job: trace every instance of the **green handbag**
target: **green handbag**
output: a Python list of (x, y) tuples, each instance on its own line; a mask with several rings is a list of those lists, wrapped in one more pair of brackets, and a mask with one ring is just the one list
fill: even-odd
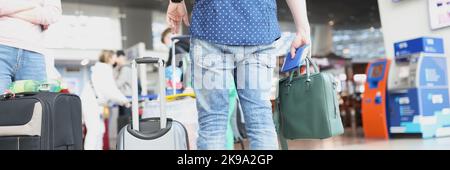
[[(279, 93), (276, 106), (275, 121), (283, 149), (287, 149), (287, 144), (285, 139), (324, 139), (343, 134), (344, 131), (340, 115), (339, 105), (336, 88), (337, 87), (337, 83), (332, 75), (327, 73), (320, 73), (316, 64), (312, 62), (311, 57), (306, 57), (306, 75), (301, 75), (297, 70), (297, 74), (291, 73), (290, 77), (280, 80), (279, 85)], [(311, 62), (316, 72), (311, 73), (309, 68)]]

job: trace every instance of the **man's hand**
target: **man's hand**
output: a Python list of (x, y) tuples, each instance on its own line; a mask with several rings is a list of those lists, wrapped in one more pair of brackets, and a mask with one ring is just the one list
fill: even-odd
[(167, 14), (167, 22), (169, 25), (171, 29), (173, 34), (177, 34), (179, 31), (182, 20), (186, 26), (189, 26), (189, 19), (188, 14), (185, 3), (184, 1), (179, 3), (174, 3), (170, 2), (168, 7)]
[(306, 31), (301, 31), (297, 33), (296, 32), (296, 37), (292, 43), (290, 50), (291, 55), (292, 59), (294, 59), (296, 55), (296, 49), (301, 47), (305, 45), (309, 45), (311, 44), (310, 31), (308, 30)]
[(129, 102), (125, 102), (127, 103), (122, 104), (123, 107), (130, 108), (132, 107), (132, 104)]
[(295, 55), (296, 49), (306, 44), (311, 44), (310, 31), (310, 26), (307, 14), (306, 0), (286, 0), (289, 7), (293, 16), (296, 27), (297, 32), (296, 34), (296, 38), (293, 42), (291, 46), (291, 54), (292, 58), (295, 58)]

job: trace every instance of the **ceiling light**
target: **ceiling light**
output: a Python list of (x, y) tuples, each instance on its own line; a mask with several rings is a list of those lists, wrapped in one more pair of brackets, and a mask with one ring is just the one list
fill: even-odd
[(334, 26), (335, 22), (332, 20), (331, 20), (327, 23), (331, 26)]
[(85, 66), (89, 64), (90, 60), (88, 59), (84, 59), (79, 63), (83, 66)]
[(348, 55), (346, 54), (350, 54), (350, 49), (346, 48), (344, 50), (343, 48), (343, 52), (342, 50), (343, 54)]

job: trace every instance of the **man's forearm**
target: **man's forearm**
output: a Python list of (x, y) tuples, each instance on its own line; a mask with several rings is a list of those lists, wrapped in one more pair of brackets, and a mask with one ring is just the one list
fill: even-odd
[(293, 16), (297, 31), (298, 32), (302, 32), (308, 34), (310, 34), (310, 26), (307, 14), (306, 0), (286, 0), (289, 7)]
[(19, 0), (0, 0), (0, 16), (4, 16), (14, 14), (23, 11), (32, 9), (36, 7), (38, 5), (34, 3), (29, 2), (31, 1)]

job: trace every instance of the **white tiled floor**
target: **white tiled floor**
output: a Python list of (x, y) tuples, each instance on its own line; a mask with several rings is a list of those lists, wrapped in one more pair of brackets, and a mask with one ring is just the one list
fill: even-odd
[(321, 141), (290, 141), (289, 144), (290, 150), (450, 150), (450, 138), (423, 139), (402, 139), (380, 140), (366, 140), (362, 138), (358, 137), (358, 139), (347, 137), (342, 137)]
[[(289, 150), (450, 150), (450, 137), (443, 138), (423, 139), (416, 138), (402, 139), (392, 139), (388, 140), (372, 139), (365, 139), (360, 131), (357, 133), (348, 129), (343, 136), (336, 137), (331, 139), (321, 140), (305, 140), (289, 141)], [(240, 145), (236, 145), (235, 149), (240, 149)]]

